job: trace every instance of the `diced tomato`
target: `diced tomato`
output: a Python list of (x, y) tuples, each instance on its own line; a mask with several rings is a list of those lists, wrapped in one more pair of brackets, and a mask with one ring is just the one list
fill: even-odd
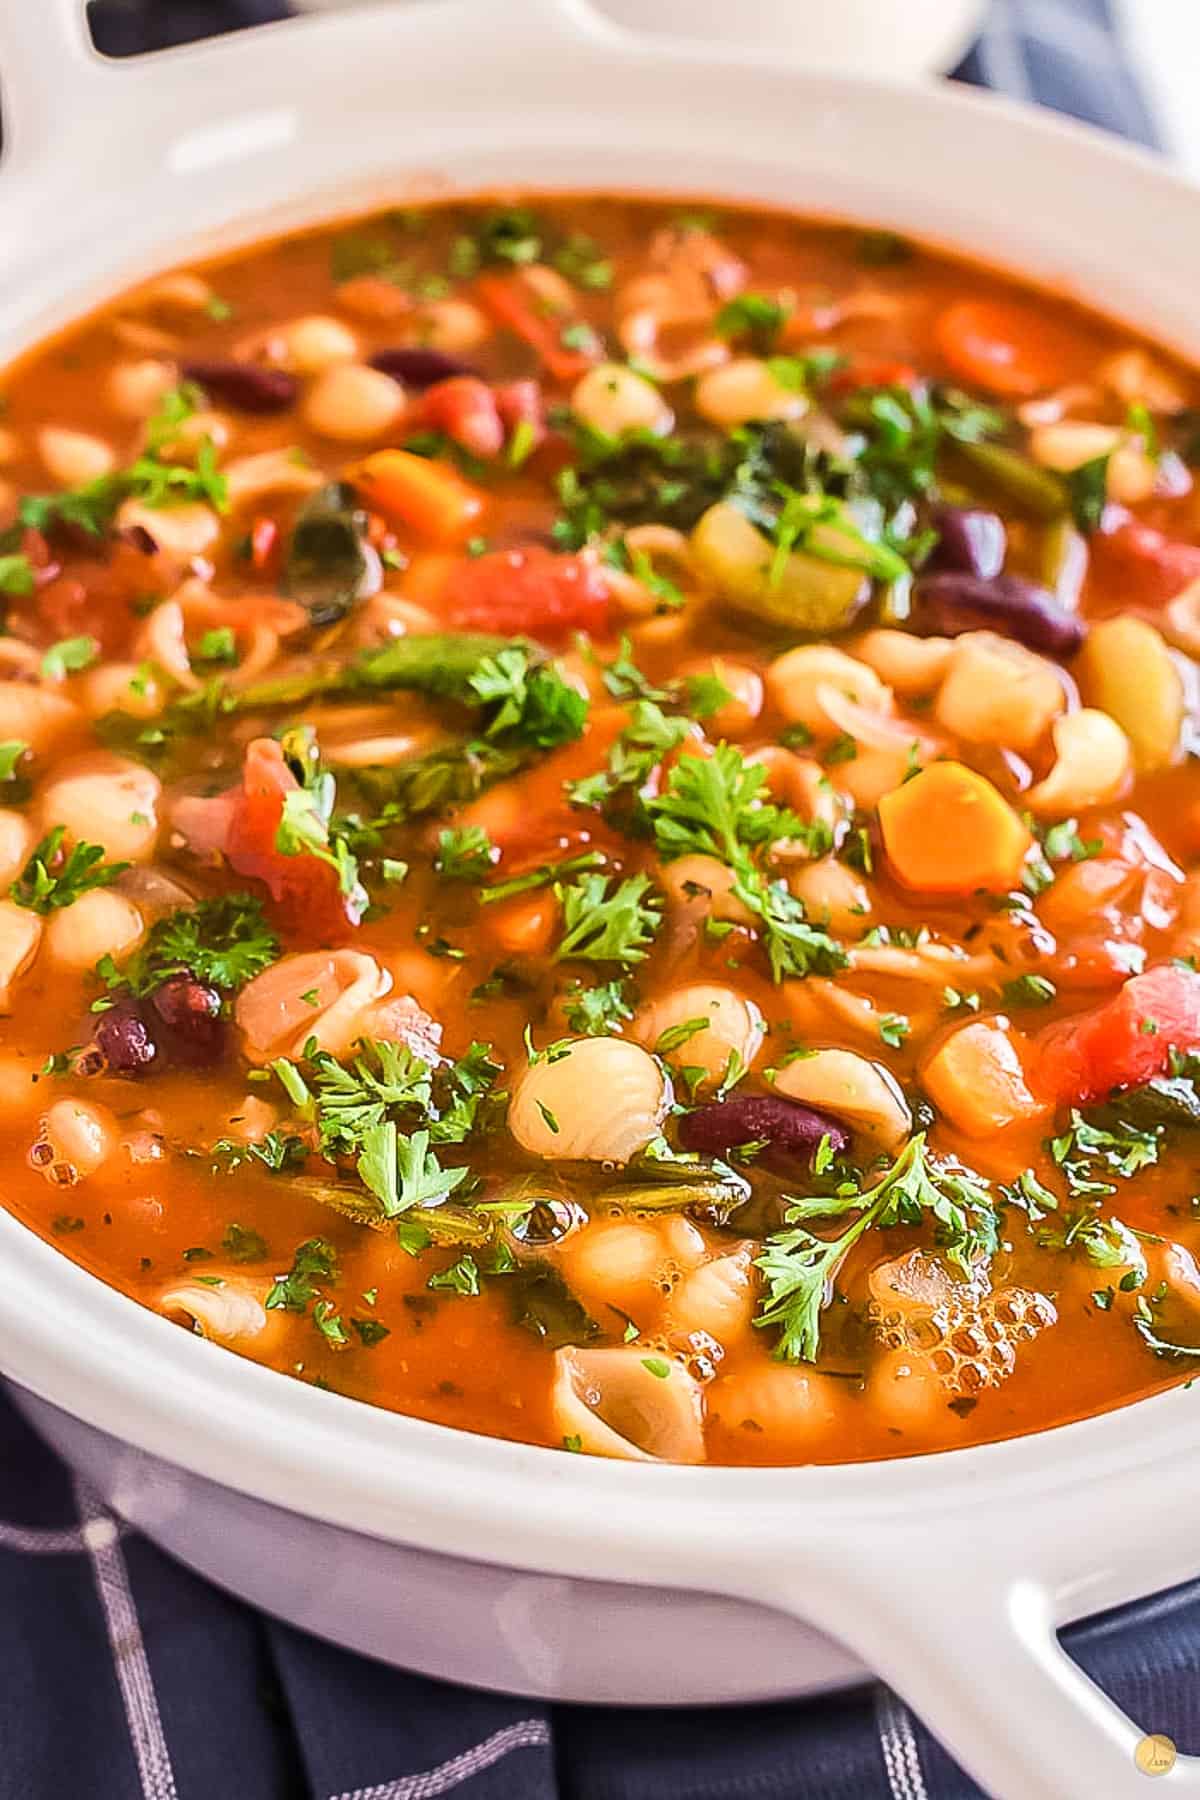
[(1094, 571), (1123, 605), (1162, 605), (1200, 576), (1200, 546), (1170, 540), (1164, 533), (1131, 519), (1109, 532), (1096, 533), (1090, 540)]
[(300, 786), (286, 763), (280, 744), (273, 739), (256, 739), (247, 746), (241, 789), (235, 790), (224, 848), (225, 857), (236, 873), (264, 882), (285, 922), (319, 938), (338, 937), (359, 920), (341, 889), (336, 869), (314, 854), (287, 855), (276, 847), (276, 838), (283, 815), (285, 795)]
[(611, 596), (601, 571), (580, 557), (559, 555), (539, 545), (521, 549), (493, 552), (462, 562), (451, 576), (446, 601), (447, 622), (462, 630), (483, 630), (511, 635), (524, 633), (543, 641), (560, 641), (575, 630), (602, 636), (610, 626)]
[(1200, 975), (1178, 965), (1161, 965), (1128, 980), (1117, 995), (1097, 1009), (1048, 1027), (1037, 1039), (1037, 1086), (1057, 1102), (1084, 1105), (1103, 1098), (1116, 1089), (1141, 1085), (1167, 1072), (1171, 1051), (1200, 1049)]
[[(548, 309), (544, 298), (526, 277), (524, 270), (510, 274), (488, 274), (480, 277), (476, 285), (476, 299), (495, 321), (530, 345), (551, 375), (560, 382), (573, 382), (602, 357), (602, 348), (594, 335), (581, 331), (578, 320)], [(574, 343), (572, 331), (580, 331), (580, 342)]]
[(443, 432), (454, 442), (475, 456), (489, 458), (497, 456), (504, 446), (505, 430), (495, 395), (487, 383), (474, 376), (456, 376), (435, 383), (426, 390), (419, 403), (416, 418), (423, 427)]
[(539, 381), (527, 378), (497, 385), (494, 390), (496, 404), (504, 424), (511, 431), (521, 422), (533, 428), (536, 443), (540, 443), (545, 434), (545, 400)]

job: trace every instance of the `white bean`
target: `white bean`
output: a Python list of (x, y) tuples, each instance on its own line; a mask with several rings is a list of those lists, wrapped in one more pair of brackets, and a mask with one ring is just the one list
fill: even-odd
[(768, 363), (757, 358), (743, 356), (702, 374), (696, 384), (695, 405), (701, 416), (729, 429), (755, 421), (801, 418), (809, 409), (809, 398), (801, 389), (784, 385), (773, 373)]
[(1057, 719), (1053, 729), (1056, 762), (1048, 775), (1025, 795), (1025, 803), (1037, 816), (1056, 817), (1117, 798), (1134, 772), (1131, 745), (1122, 728), (1106, 713), (1094, 708), (1084, 708)]
[(28, 969), (37, 953), (43, 930), (42, 920), (37, 914), (6, 899), (0, 899), (0, 1012), (6, 1013), (11, 1010), (11, 990), (19, 978)]
[[(108, 1108), (74, 1099), (62, 1099), (54, 1102), (44, 1117), (38, 1144), (31, 1153), (31, 1160), (53, 1181), (60, 1183), (89, 1176), (102, 1166), (115, 1149), (119, 1134), (116, 1119)], [(74, 1172), (69, 1177), (63, 1173), (66, 1169)]]
[(630, 431), (641, 430), (666, 436), (674, 424), (673, 412), (653, 383), (626, 365), (607, 362), (598, 364), (579, 379), (571, 395), (571, 407), (575, 415), (599, 434), (618, 439)]
[(707, 917), (748, 927), (754, 924), (754, 916), (733, 891), (736, 879), (733, 872), (716, 858), (694, 853), (674, 860), (664, 866), (659, 878), (662, 887), (673, 907), (681, 913), (701, 919)]
[(109, 378), (109, 398), (115, 410), (127, 419), (140, 420), (148, 418), (155, 410), (164, 393), (177, 383), (177, 367), (171, 362), (159, 359), (147, 358), (116, 365)]
[(281, 327), (272, 337), (273, 344), (277, 338), (283, 350), (283, 359), (289, 368), (302, 375), (318, 375), (335, 364), (349, 361), (357, 356), (359, 348), (357, 336), (345, 323), (331, 316), (315, 314), (299, 318)]
[(318, 434), (339, 441), (356, 442), (377, 439), (397, 421), (403, 409), (405, 399), (403, 387), (388, 375), (362, 364), (345, 362), (333, 365), (320, 375), (304, 397), (302, 409), (306, 423)]
[(1066, 695), (1054, 666), (1043, 657), (995, 633), (980, 631), (965, 634), (956, 640), (948, 671), (935, 701), (934, 712), (939, 724), (967, 742), (999, 745), (1020, 751), (1032, 748), (1066, 706)]
[(116, 459), (113, 447), (101, 438), (92, 434), (57, 426), (45, 426), (37, 433), (37, 444), (40, 457), (52, 481), (64, 487), (82, 486), (109, 474), (115, 466)]

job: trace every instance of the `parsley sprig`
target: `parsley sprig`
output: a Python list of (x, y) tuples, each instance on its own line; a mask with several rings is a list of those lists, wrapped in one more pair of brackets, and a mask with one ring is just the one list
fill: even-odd
[[(822, 1314), (831, 1297), (833, 1283), (855, 1245), (869, 1229), (932, 1222), (950, 1261), (967, 1276), (980, 1259), (990, 1258), (997, 1245), (997, 1219), (987, 1184), (978, 1175), (934, 1161), (922, 1132), (913, 1137), (888, 1170), (871, 1186), (861, 1190), (851, 1182), (831, 1196), (815, 1196), (792, 1201), (786, 1214), (789, 1228), (768, 1235), (756, 1263), (767, 1283), (765, 1302), (755, 1322), (759, 1327), (782, 1329), (775, 1354), (785, 1361), (815, 1361), (819, 1350)], [(836, 1238), (822, 1239), (806, 1228), (809, 1220), (838, 1217), (853, 1212), (856, 1216)]]
[(279, 959), (280, 941), (265, 919), (261, 902), (249, 893), (233, 892), (175, 911), (154, 924), (142, 948), (120, 968), (109, 955), (102, 958), (96, 970), (110, 991), (118, 988), (139, 996), (152, 992), (171, 975), (187, 972), (202, 982), (228, 992), (236, 991)]
[(784, 881), (771, 878), (760, 863), (764, 852), (781, 839), (802, 839), (817, 851), (827, 848), (827, 826), (805, 824), (797, 815), (764, 799), (768, 771), (761, 765), (747, 761), (736, 747), (722, 742), (708, 759), (683, 755), (672, 770), (664, 793), (645, 802), (664, 861), (695, 853), (717, 858), (734, 873), (733, 894), (756, 916), (774, 980), (835, 971), (848, 964), (847, 952), (825, 931), (808, 922), (802, 903), (791, 894)]
[(16, 904), (43, 916), (71, 905), (86, 892), (109, 885), (130, 867), (128, 862), (106, 863), (104, 847), (81, 841), (64, 851), (66, 827), (58, 824), (34, 848), (21, 873), (11, 884), (8, 894)]

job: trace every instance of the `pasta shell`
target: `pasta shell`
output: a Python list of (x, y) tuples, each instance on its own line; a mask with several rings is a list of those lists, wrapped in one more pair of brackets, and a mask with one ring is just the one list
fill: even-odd
[(696, 1464), (705, 1461), (702, 1390), (679, 1363), (646, 1354), (637, 1345), (590, 1350), (567, 1347), (556, 1352), (552, 1402), (555, 1424), (565, 1441), (588, 1453), (618, 1459)]
[(639, 1046), (619, 1038), (582, 1038), (529, 1065), (516, 1083), (509, 1111), (509, 1129), (522, 1147), (534, 1155), (555, 1159), (626, 1163), (656, 1137), (672, 1101), (671, 1085), (656, 1059)]

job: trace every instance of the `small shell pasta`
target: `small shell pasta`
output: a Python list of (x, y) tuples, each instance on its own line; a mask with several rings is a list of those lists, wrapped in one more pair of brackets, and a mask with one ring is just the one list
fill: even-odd
[(1116, 797), (1124, 789), (1132, 774), (1133, 763), (1130, 743), (1119, 725), (1105, 713), (1088, 707), (1059, 718), (1052, 731), (1056, 758), (1052, 771), (1024, 796), (1029, 809), (1040, 817), (1058, 817)]
[(529, 1064), (516, 1081), (509, 1109), (509, 1127), (519, 1144), (532, 1154), (549, 1159), (626, 1163), (656, 1137), (672, 1101), (671, 1087), (658, 1062), (642, 1047), (616, 1038), (580, 1038)]
[(618, 1459), (692, 1464), (704, 1461), (703, 1392), (680, 1363), (660, 1357), (648, 1357), (637, 1346), (602, 1349), (565, 1348), (556, 1352), (552, 1399), (555, 1422), (564, 1442), (586, 1453)]
[(720, 1081), (730, 1069), (750, 1070), (762, 1045), (765, 1027), (760, 1009), (731, 988), (708, 984), (695, 984), (676, 989), (642, 1007), (633, 1020), (632, 1032), (650, 1050), (658, 1049), (667, 1061), (703, 1070), (704, 1085)]
[(774, 705), (789, 722), (802, 724), (816, 736), (833, 736), (840, 728), (828, 714), (821, 698), (821, 688), (827, 684), (853, 702), (881, 715), (892, 712), (892, 693), (872, 668), (830, 645), (802, 645), (777, 658), (767, 670), (767, 687)]
[(886, 1068), (852, 1051), (832, 1047), (801, 1057), (780, 1069), (774, 1080), (778, 1092), (832, 1114), (891, 1154), (908, 1138), (913, 1126), (910, 1111), (897, 1082)]
[(232, 1344), (261, 1336), (268, 1326), (269, 1317), (258, 1294), (242, 1279), (227, 1276), (217, 1278), (218, 1286), (191, 1280), (181, 1280), (162, 1290), (157, 1299), (158, 1310), (169, 1317), (182, 1315), (196, 1334), (219, 1343)]
[(45, 832), (61, 824), (72, 842), (98, 843), (104, 848), (106, 860), (140, 862), (152, 858), (158, 835), (157, 810), (162, 784), (146, 766), (117, 756), (98, 755), (63, 764), (38, 792), (38, 810)]

